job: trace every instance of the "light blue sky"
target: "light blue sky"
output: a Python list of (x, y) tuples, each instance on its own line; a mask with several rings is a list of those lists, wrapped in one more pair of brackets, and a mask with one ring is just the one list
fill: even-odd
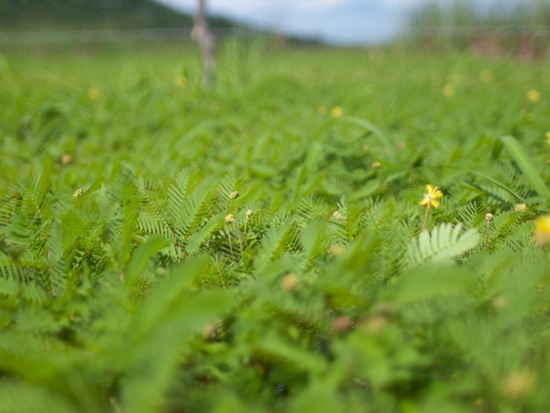
[[(213, 14), (228, 17), (257, 26), (292, 34), (317, 37), (325, 41), (338, 44), (360, 44), (377, 43), (392, 39), (404, 26), (408, 12), (413, 8), (431, 0), (206, 0), (208, 9)], [(504, 7), (511, 4), (528, 2), (534, 0), (435, 0), (445, 5), (457, 1), (468, 1), (482, 8), (489, 6)], [(155, 0), (192, 13), (196, 10), (197, 0)]]
[[(391, 39), (400, 29), (404, 15), (409, 8), (421, 3), (426, 0), (207, 0), (208, 10), (213, 14), (230, 17), (259, 26), (299, 35), (316, 36), (326, 41), (343, 44), (373, 43)], [(196, 7), (197, 0), (156, 0), (158, 1), (192, 13)]]

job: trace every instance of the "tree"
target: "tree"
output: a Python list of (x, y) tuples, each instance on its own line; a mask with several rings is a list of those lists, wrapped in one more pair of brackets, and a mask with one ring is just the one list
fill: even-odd
[(203, 78), (203, 85), (207, 87), (211, 86), (214, 80), (215, 72), (215, 58), (214, 54), (216, 41), (214, 35), (209, 28), (206, 16), (206, 0), (198, 0), (198, 7), (195, 19), (194, 26), (192, 30), (191, 36), (199, 45), (203, 59), (203, 65), (204, 69)]

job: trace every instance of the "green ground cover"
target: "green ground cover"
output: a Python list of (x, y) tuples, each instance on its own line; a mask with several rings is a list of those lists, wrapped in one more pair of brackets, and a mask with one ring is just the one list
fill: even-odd
[[(544, 246), (550, 225), (539, 219), (550, 211), (549, 173), (550, 85), (546, 61), (493, 60), (463, 54), (427, 55), (394, 51), (295, 49), (270, 54), (262, 41), (246, 48), (230, 42), (220, 48), (217, 85), (209, 91), (201, 89), (199, 59), (193, 48), (71, 53), (6, 53), (0, 56), (0, 412), (521, 412), (545, 412), (550, 402), (546, 384), (550, 379), (550, 280), (548, 247)], [(425, 199), (427, 183), (439, 187), (444, 196)]]

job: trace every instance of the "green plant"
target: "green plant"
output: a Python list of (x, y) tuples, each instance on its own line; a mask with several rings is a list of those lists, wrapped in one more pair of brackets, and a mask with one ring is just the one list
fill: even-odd
[[(489, 60), (465, 54), (426, 56), (420, 66), (418, 56), (393, 50), (376, 54), (336, 49), (289, 49), (264, 65), (262, 51), (240, 48), (250, 67), (243, 68), (234, 45), (220, 60), (220, 83), (208, 91), (201, 89), (198, 62), (174, 49), (117, 54), (98, 54), (93, 57), (5, 55), (0, 70), (8, 81), (0, 84), (2, 159), (0, 194), (0, 412), (258, 412), (545, 411), (548, 404), (549, 357), (547, 216), (548, 212), (546, 121), (550, 85), (544, 62)], [(432, 184), (422, 205), (429, 206), (429, 225), (422, 229), (426, 210), (418, 205), (427, 182)], [(536, 101), (525, 97), (531, 89), (539, 92)]]

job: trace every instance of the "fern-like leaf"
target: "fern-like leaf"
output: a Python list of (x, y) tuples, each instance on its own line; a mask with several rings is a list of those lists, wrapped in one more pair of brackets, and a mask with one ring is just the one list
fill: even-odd
[(292, 219), (286, 219), (280, 226), (269, 229), (261, 242), (261, 246), (259, 249), (255, 258), (255, 262), (254, 267), (256, 272), (260, 273), (264, 270), (266, 266), (281, 254), (283, 249), (283, 245), (285, 245), (285, 239), (288, 235), (293, 224)]
[(201, 246), (212, 234), (216, 230), (221, 228), (224, 221), (224, 217), (222, 213), (217, 214), (206, 221), (203, 226), (193, 233), (187, 238), (185, 246), (185, 250), (187, 254), (192, 255), (198, 252)]
[(324, 203), (319, 197), (315, 196), (308, 196), (301, 200), (297, 207), (298, 213), (300, 218), (306, 223), (317, 219), (321, 219), (326, 217), (330, 215), (331, 210), (329, 206)]
[(408, 253), (409, 267), (414, 267), (424, 263), (453, 263), (453, 258), (458, 256), (477, 246), (481, 238), (477, 230), (471, 229), (460, 235), (462, 228), (462, 224), (455, 225), (448, 223), (443, 223), (434, 228), (431, 233), (426, 230), (422, 232), (419, 236), (413, 239), (409, 245)]

